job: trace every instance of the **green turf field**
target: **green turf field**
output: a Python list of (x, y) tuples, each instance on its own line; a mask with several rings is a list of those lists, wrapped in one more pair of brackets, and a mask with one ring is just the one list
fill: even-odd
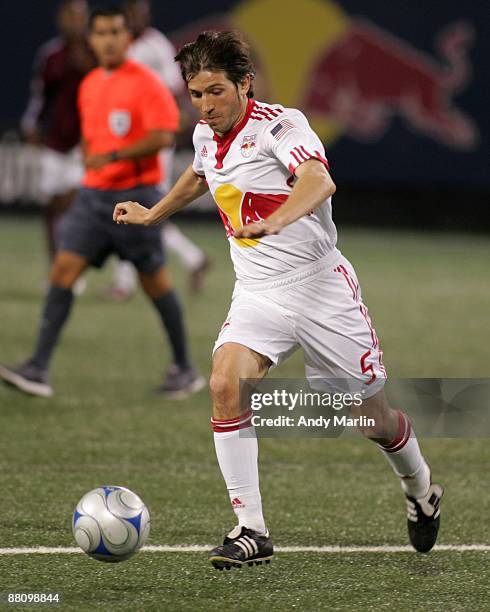
[[(0, 386), (0, 547), (74, 546), (70, 524), (73, 507), (84, 492), (101, 484), (120, 484), (133, 489), (144, 498), (152, 514), (151, 544), (215, 544), (235, 522), (216, 462), (209, 423), (210, 408), (207, 390), (184, 402), (171, 403), (151, 395), (151, 388), (159, 382), (169, 357), (155, 317), (141, 294), (125, 305), (106, 303), (98, 294), (109, 276), (90, 272), (88, 291), (78, 300), (54, 361), (52, 379), (56, 394), (52, 400), (31, 399)], [(105, 566), (80, 554), (0, 556), (0, 591), (61, 591), (65, 597), (61, 609), (80, 610), (263, 610), (488, 610), (490, 605), (489, 552), (435, 551), (426, 557), (411, 553), (279, 553), (271, 566), (219, 573), (207, 565), (205, 553), (141, 553), (126, 563)], [(340, 229), (340, 247), (354, 263), (384, 350), (385, 363), (392, 377), (489, 377), (490, 307), (488, 268), (490, 245), (487, 238), (454, 235), (375, 232)], [(261, 440), (261, 480), (266, 518), (277, 546), (374, 546), (406, 544), (404, 503), (398, 484), (375, 447), (362, 439)], [(41, 303), (43, 276), (46, 270), (41, 227), (37, 220), (24, 221), (0, 218), (0, 363), (16, 363), (31, 351)], [(490, 544), (489, 444), (487, 439), (425, 439), (422, 444), (437, 477), (446, 487), (440, 544)], [(175, 279), (185, 303), (193, 353), (200, 368), (208, 375), (211, 345), (227, 312), (234, 277), (219, 220), (213, 225), (186, 225), (186, 231), (204, 247), (214, 262), (203, 295), (191, 299), (182, 268), (172, 262)], [(276, 377), (303, 376), (299, 354), (273, 373)]]

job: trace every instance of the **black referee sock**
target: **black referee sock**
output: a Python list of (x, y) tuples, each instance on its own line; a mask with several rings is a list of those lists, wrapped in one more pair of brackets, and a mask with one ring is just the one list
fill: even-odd
[(72, 290), (51, 285), (47, 294), (45, 300), (36, 347), (30, 363), (42, 369), (47, 369), (53, 350), (56, 345), (62, 328), (69, 315), (73, 301), (73, 294)]
[(152, 300), (159, 314), (164, 327), (166, 330), (172, 349), (174, 362), (181, 368), (186, 368), (190, 367), (188, 357), (187, 342), (184, 327), (182, 311), (178, 298), (175, 292), (172, 290), (157, 298)]

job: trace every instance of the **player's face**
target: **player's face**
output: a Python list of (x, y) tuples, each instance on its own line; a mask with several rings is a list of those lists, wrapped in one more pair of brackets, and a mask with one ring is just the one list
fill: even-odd
[(150, 23), (151, 19), (151, 8), (148, 0), (133, 0), (129, 1), (123, 2), (122, 6), (128, 22), (129, 28), (134, 36), (136, 37), (140, 36)]
[(222, 70), (218, 72), (202, 71), (188, 81), (188, 87), (192, 103), (202, 117), (216, 133), (222, 134), (230, 130), (241, 118), (244, 114), (247, 106), (247, 93), (251, 85), (250, 78), (247, 76), (242, 84), (235, 85)]
[(57, 24), (60, 32), (63, 37), (69, 40), (82, 38), (86, 35), (86, 31), (88, 19), (88, 8), (85, 0), (74, 0), (62, 6), (57, 17)]
[(105, 68), (110, 69), (118, 66), (124, 61), (127, 49), (130, 42), (130, 34), (123, 16), (121, 15), (107, 17), (101, 16), (96, 18), (92, 25), (90, 36), (90, 43), (100, 65)]

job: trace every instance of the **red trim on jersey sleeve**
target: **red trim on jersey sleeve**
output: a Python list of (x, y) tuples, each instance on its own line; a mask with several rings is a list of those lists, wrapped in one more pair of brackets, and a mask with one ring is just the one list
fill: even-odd
[(251, 118), (260, 121), (264, 119), (271, 121), (277, 118), (283, 110), (279, 108), (272, 108), (268, 106), (262, 106), (258, 103), (256, 103), (252, 113)]
[(297, 154), (294, 150), (291, 150), (290, 153), (293, 157), (296, 162), (296, 166), (292, 168), (294, 172), (295, 170), (304, 160), (300, 159)]
[(330, 170), (330, 166), (329, 162), (326, 158), (321, 155), (319, 151), (315, 150), (314, 153), (316, 158), (323, 162), (327, 169), (328, 170)]
[(330, 166), (328, 160), (324, 157), (321, 154), (318, 150), (314, 150), (313, 152), (309, 151), (302, 145), (294, 147), (295, 148), (291, 149), (290, 154), (293, 158), (296, 163), (289, 163), (288, 168), (291, 173), (294, 174), (296, 170), (302, 163), (311, 159), (316, 159), (324, 164), (324, 165), (329, 172)]

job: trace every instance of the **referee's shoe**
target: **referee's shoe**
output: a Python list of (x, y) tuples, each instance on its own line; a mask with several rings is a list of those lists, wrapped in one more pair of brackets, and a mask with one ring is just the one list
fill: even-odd
[(176, 364), (171, 364), (166, 372), (163, 384), (155, 389), (155, 393), (162, 395), (169, 399), (184, 399), (201, 390), (206, 384), (205, 380), (195, 368), (191, 367), (180, 367)]
[(209, 553), (209, 560), (216, 569), (221, 570), (225, 569), (229, 570), (231, 567), (240, 568), (247, 563), (249, 566), (260, 565), (264, 562), (268, 565), (273, 557), (273, 545), (268, 531), (262, 535), (255, 531), (244, 526), (238, 525), (226, 536), (222, 545), (215, 548)]
[(53, 396), (53, 390), (48, 381), (48, 374), (47, 370), (42, 369), (29, 361), (15, 368), (10, 368), (0, 365), (0, 378), (6, 383), (28, 394), (35, 396), (48, 398)]

